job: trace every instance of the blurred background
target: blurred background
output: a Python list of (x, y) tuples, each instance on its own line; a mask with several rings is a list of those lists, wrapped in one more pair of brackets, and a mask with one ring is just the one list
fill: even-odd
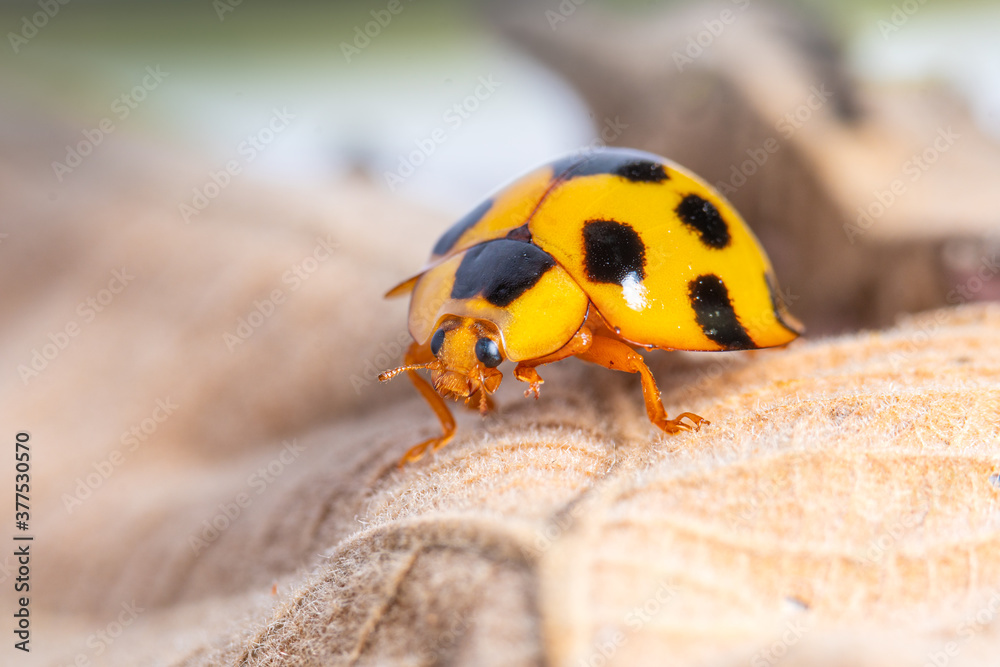
[[(814, 334), (885, 325), (900, 313), (1000, 296), (995, 282), (959, 299), (953, 294), (995, 253), (998, 199), (989, 186), (1000, 171), (1000, 51), (993, 32), (1000, 18), (998, 2), (849, 2), (725, 0), (709, 3), (559, 0), (542, 3), (427, 1), (269, 4), (235, 0), (165, 3), (35, 1), (3, 4), (7, 46), (1, 64), (8, 145), (25, 147), (19, 173), (36, 181), (51, 202), (92, 176), (128, 162), (110, 143), (136, 159), (143, 151), (174, 164), (175, 178), (138, 186), (162, 197), (146, 213), (189, 222), (212, 202), (238, 201), (230, 180), (318, 192), (337, 183), (364, 183), (389, 201), (414, 203), (453, 221), (501, 184), (556, 155), (606, 142), (661, 153), (694, 170), (730, 197), (764, 243), (796, 309)], [(444, 224), (422, 231), (430, 245)]]
[[(445, 141), (391, 194), (422, 200), (456, 215), (494, 187), (534, 164), (582, 146), (598, 136), (601, 124), (568, 82), (500, 36), (485, 17), (484, 4), (451, 0), (404, 0), (384, 26), (369, 27), (388, 2), (264, 3), (251, 0), (57, 3), (54, 17), (38, 20), (39, 2), (5, 2), (0, 9), (6, 44), (0, 64), (5, 104), (56, 118), (83, 131), (111, 116), (115, 133), (168, 150), (199, 156), (208, 165), (232, 160), (241, 141), (266, 123), (275, 107), (286, 108), (296, 119), (246, 170), (252, 177), (324, 184), (356, 170), (367, 171), (378, 181), (437, 128), (444, 129)], [(870, 81), (939, 82), (960, 94), (985, 132), (1000, 137), (1000, 52), (994, 31), (1000, 22), (1000, 3), (977, 0), (943, 3), (910, 1), (918, 8), (900, 29), (886, 33), (880, 26), (901, 3), (856, 0), (836, 3), (803, 0), (792, 4), (814, 13), (843, 47), (851, 74)], [(149, 65), (170, 73), (124, 119), (112, 112), (113, 101), (140, 83)], [(555, 38), (573, 29), (572, 20), (551, 24), (546, 11), (559, 12), (560, 3), (497, 3), (493, 12), (517, 11), (530, 16)], [(575, 4), (580, 14), (601, 10), (626, 17), (684, 3), (596, 0)], [(474, 109), (445, 116), (474, 92), (485, 75), (498, 83)]]

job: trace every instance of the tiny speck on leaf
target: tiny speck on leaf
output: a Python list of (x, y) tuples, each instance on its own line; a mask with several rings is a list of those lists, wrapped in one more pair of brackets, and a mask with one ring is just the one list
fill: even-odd
[(810, 610), (810, 605), (805, 601), (797, 597), (789, 596), (783, 599), (782, 603), (783, 609), (786, 613), (795, 614)]

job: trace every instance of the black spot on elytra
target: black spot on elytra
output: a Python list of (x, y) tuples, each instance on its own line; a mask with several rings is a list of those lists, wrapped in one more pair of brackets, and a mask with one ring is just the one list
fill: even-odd
[(757, 347), (737, 318), (725, 284), (719, 277), (713, 274), (699, 276), (688, 284), (689, 300), (695, 312), (697, 322), (706, 336), (711, 340), (727, 350), (753, 349)]
[(658, 183), (668, 180), (668, 176), (663, 165), (659, 163), (646, 160), (636, 160), (625, 163), (619, 166), (613, 173), (623, 177), (632, 182), (641, 182)]
[(456, 244), (461, 236), (470, 228), (480, 221), (485, 214), (489, 211), (493, 204), (493, 199), (487, 199), (459, 220), (440, 237), (436, 243), (432, 251), (434, 256), (440, 256), (445, 254), (451, 250)]
[(699, 234), (701, 241), (706, 245), (712, 248), (719, 249), (725, 248), (729, 243), (731, 239), (727, 223), (723, 219), (717, 208), (710, 202), (695, 194), (686, 195), (674, 210), (683, 223)]
[(630, 274), (635, 274), (634, 279), (640, 281), (645, 278), (645, 246), (638, 234), (630, 225), (610, 220), (593, 220), (585, 223), (583, 227), (584, 253), (584, 268), (588, 278), (596, 283), (611, 283), (621, 285)]
[(503, 307), (508, 305), (537, 283), (544, 274), (555, 265), (554, 259), (538, 247), (528, 243), (503, 239), (499, 239), (474, 246), (466, 251), (456, 273), (451, 298), (464, 299), (481, 296), (494, 306)]
[(552, 164), (554, 177), (559, 180), (567, 180), (577, 177), (604, 174), (619, 176), (631, 182), (659, 183), (669, 179), (669, 175), (663, 165), (655, 155), (630, 149), (610, 148), (583, 155), (574, 155), (556, 161)]

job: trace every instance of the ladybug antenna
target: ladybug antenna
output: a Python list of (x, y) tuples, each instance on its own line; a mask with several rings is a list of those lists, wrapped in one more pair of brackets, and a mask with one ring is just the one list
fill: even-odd
[(383, 372), (378, 375), (378, 380), (381, 382), (385, 382), (390, 380), (401, 373), (406, 371), (437, 367), (439, 361), (435, 360), (430, 362), (421, 364), (411, 364), (402, 366), (389, 370)]

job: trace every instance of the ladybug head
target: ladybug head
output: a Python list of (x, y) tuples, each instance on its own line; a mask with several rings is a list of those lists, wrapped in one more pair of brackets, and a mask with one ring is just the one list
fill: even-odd
[(405, 370), (424, 368), (431, 370), (431, 384), (441, 396), (468, 400), (477, 390), (482, 389), (480, 407), (485, 410), (485, 396), (496, 391), (502, 381), (502, 374), (496, 367), (504, 360), (499, 329), (489, 321), (465, 317), (445, 316), (439, 323), (429, 341), (430, 352), (436, 357), (431, 362), (401, 367), (381, 374), (380, 379), (388, 379)]

